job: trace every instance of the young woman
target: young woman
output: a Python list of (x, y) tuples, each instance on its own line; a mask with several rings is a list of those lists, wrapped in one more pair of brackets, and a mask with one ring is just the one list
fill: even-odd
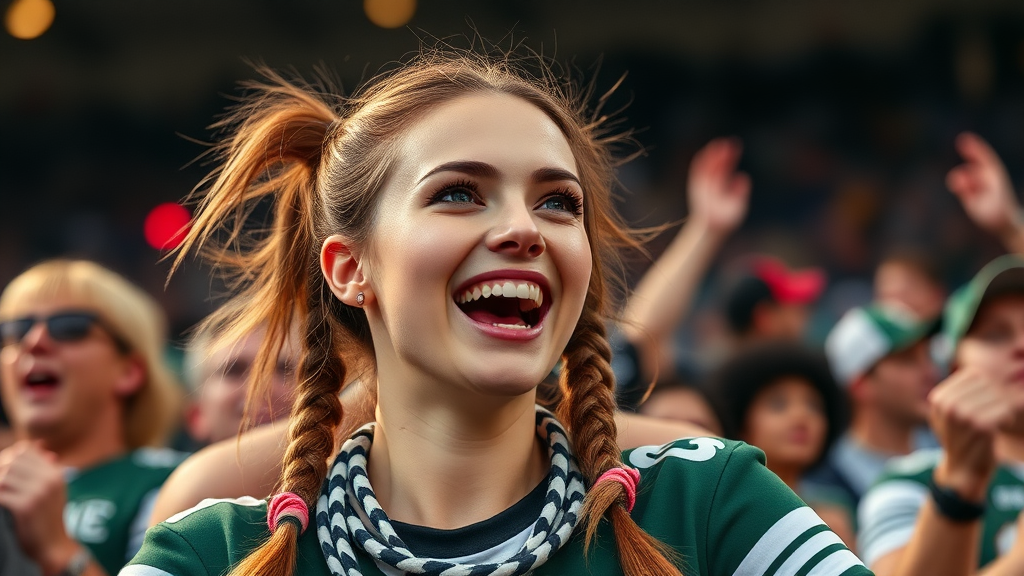
[[(509, 61), (491, 62), (473, 55), (429, 55), (377, 79), (351, 99), (336, 98), (270, 75), (268, 84), (256, 85), (233, 117), (220, 126), (230, 130), (186, 248), (203, 246), (238, 273), (239, 295), (212, 320), (228, 322), (240, 333), (266, 322), (270, 338), (257, 365), (268, 371), (294, 310), (304, 322), (300, 379), (279, 493), (268, 503), (251, 499), (201, 505), (151, 529), (143, 549), (123, 574), (537, 574), (741, 574), (812, 569), (828, 574), (861, 574), (867, 570), (764, 465), (759, 450), (706, 437), (621, 453), (617, 446), (608, 344), (605, 339), (607, 259), (626, 237), (610, 209), (612, 138), (549, 73), (532, 79)], [(335, 447), (336, 426), (345, 421), (338, 392), (358, 380), (376, 397), (369, 424)], [(536, 407), (539, 385), (561, 357), (563, 364), (557, 417)], [(243, 238), (246, 208), (270, 197), (275, 207), (272, 229)]]
[(150, 296), (115, 273), (90, 261), (56, 260), (35, 265), (12, 280), (0, 295), (0, 373), (3, 379), (0, 394), (19, 442), (0, 452), (0, 507), (10, 512), (23, 553), (39, 566), (42, 574), (115, 574), (139, 550), (157, 490), (184, 455), (159, 448), (177, 421), (180, 389), (164, 361), (165, 325), (162, 310)]
[(711, 378), (711, 389), (717, 400), (724, 421), (727, 437), (742, 440), (763, 450), (770, 469), (805, 500), (845, 542), (852, 545), (854, 538), (853, 523), (854, 505), (840, 492), (802, 482), (803, 475), (823, 459), (829, 448), (842, 431), (845, 420), (841, 394), (832, 376), (824, 354), (807, 348), (798, 342), (778, 341), (752, 345), (735, 354)]

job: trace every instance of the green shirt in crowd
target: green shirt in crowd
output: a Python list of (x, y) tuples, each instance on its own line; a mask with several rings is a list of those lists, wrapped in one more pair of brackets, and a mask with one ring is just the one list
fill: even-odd
[[(942, 455), (941, 449), (929, 449), (891, 460), (882, 476), (861, 501), (859, 508), (859, 523), (858, 544), (862, 557), (870, 565), (883, 556), (907, 545), (911, 539), (919, 511), (930, 495), (928, 483)], [(989, 484), (982, 524), (979, 569), (1009, 551), (1015, 541), (1017, 530), (1017, 518), (1024, 506), (1024, 466), (1000, 466)]]
[(87, 547), (94, 558), (110, 575), (116, 574), (135, 554), (141, 546), (157, 491), (185, 455), (174, 450), (143, 448), (128, 453), (117, 458), (86, 469), (68, 471), (67, 502), (64, 511), (64, 526), (69, 536)]
[[(871, 573), (791, 490), (764, 466), (764, 453), (746, 444), (712, 438), (692, 438), (661, 446), (647, 446), (624, 452), (625, 463), (640, 470), (641, 478), (632, 517), (643, 529), (680, 553), (683, 573), (689, 576), (863, 575)], [(266, 501), (249, 498), (227, 501), (208, 500), (150, 530), (142, 550), (122, 572), (122, 576), (222, 575), (269, 535), (266, 522)], [(553, 557), (531, 573), (535, 576), (560, 576), (586, 574), (598, 576), (621, 576), (610, 524), (604, 522), (587, 558), (579, 531)], [(296, 573), (305, 576), (330, 575), (313, 525), (300, 536)], [(355, 545), (363, 576), (388, 576), (399, 572), (378, 566)], [(508, 557), (508, 548), (492, 541), (472, 555), (479, 563), (504, 559), (486, 557), (488, 549)], [(415, 526), (418, 531), (445, 532)], [(535, 508), (530, 514), (534, 520), (541, 512)]]

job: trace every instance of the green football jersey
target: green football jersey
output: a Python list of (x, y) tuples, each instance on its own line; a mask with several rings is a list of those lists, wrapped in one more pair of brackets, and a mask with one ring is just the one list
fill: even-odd
[[(711, 438), (692, 438), (661, 446), (642, 447), (624, 453), (625, 462), (641, 471), (641, 480), (632, 516), (643, 529), (680, 553), (682, 573), (695, 576), (856, 575), (871, 574), (861, 563), (804, 503), (764, 466), (763, 452), (746, 444)], [(265, 501), (245, 498), (231, 501), (207, 501), (151, 529), (139, 554), (121, 571), (123, 576), (181, 576), (197, 574), (220, 576), (268, 536)], [(558, 576), (588, 574), (599, 576), (621, 576), (611, 525), (603, 523), (587, 558), (584, 554), (582, 538), (578, 532), (551, 559), (531, 573), (535, 576)], [(330, 575), (313, 525), (300, 536), (296, 573), (306, 576)], [(382, 576), (386, 574), (355, 545), (363, 576)]]
[(99, 564), (110, 574), (116, 574), (139, 549), (145, 531), (156, 492), (185, 455), (177, 451), (143, 448), (87, 469), (72, 472), (67, 487), (67, 501), (64, 511), (64, 526), (69, 536), (86, 546)]
[[(893, 459), (875, 486), (868, 491), (859, 507), (859, 520), (858, 547), (862, 556), (869, 565), (881, 557), (907, 545), (912, 535), (919, 510), (930, 496), (928, 482), (942, 455), (941, 449), (919, 451), (907, 456)], [(1016, 520), (1024, 505), (1024, 467), (1000, 466), (997, 470), (988, 488), (986, 509), (983, 515), (979, 567), (986, 565), (1011, 548), (1017, 535)]]

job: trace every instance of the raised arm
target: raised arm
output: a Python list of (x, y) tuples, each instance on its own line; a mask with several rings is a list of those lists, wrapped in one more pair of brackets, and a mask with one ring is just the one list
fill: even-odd
[(628, 302), (623, 315), (623, 330), (626, 336), (640, 351), (642, 365), (648, 376), (671, 368), (671, 337), (688, 310), (697, 287), (724, 239), (741, 223), (747, 212), (751, 183), (748, 175), (736, 171), (742, 148), (738, 139), (720, 138), (710, 142), (693, 157), (688, 179), (689, 218), (666, 250), (642, 278)]
[[(1020, 416), (1024, 393), (1001, 386), (981, 372), (973, 369), (963, 369), (955, 373), (934, 389), (930, 397), (932, 405), (931, 423), (945, 452), (931, 476), (936, 485), (954, 492), (961, 500), (984, 503), (988, 486), (996, 468), (995, 441), (998, 430), (1013, 423)], [(888, 508), (871, 519), (862, 514), (862, 534), (872, 533), (876, 541), (904, 537), (897, 533), (910, 534), (906, 544), (881, 556), (870, 564), (877, 576), (966, 576), (978, 574), (981, 520), (955, 521), (940, 512), (934, 500), (923, 486), (915, 496), (908, 492), (909, 486), (897, 488), (883, 483), (871, 490), (862, 503), (862, 510)], [(1021, 558), (1002, 557), (987, 567), (986, 575), (1022, 574)], [(892, 529), (893, 522), (906, 513), (907, 503), (913, 499), (921, 502), (910, 532)], [(873, 501), (886, 490), (903, 493), (887, 504)]]
[(1008, 251), (1024, 254), (1024, 217), (1006, 169), (998, 155), (986, 141), (976, 134), (965, 131), (957, 137), (955, 145), (964, 162), (951, 170), (946, 179), (947, 186), (959, 199), (969, 217), (980, 227), (999, 238)]

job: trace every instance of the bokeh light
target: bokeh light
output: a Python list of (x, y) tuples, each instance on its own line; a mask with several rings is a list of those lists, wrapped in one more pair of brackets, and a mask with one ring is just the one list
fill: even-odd
[(189, 211), (181, 205), (174, 203), (164, 203), (157, 206), (150, 211), (144, 222), (144, 233), (147, 244), (159, 250), (170, 250), (180, 245), (188, 231), (191, 216)]
[(364, 0), (364, 10), (369, 20), (376, 25), (385, 28), (397, 28), (406, 25), (414, 16), (416, 9), (416, 0)]
[(8, 8), (5, 15), (5, 26), (9, 34), (20, 39), (33, 39), (38, 37), (48, 30), (52, 24), (55, 16), (55, 8), (51, 0), (15, 0)]

